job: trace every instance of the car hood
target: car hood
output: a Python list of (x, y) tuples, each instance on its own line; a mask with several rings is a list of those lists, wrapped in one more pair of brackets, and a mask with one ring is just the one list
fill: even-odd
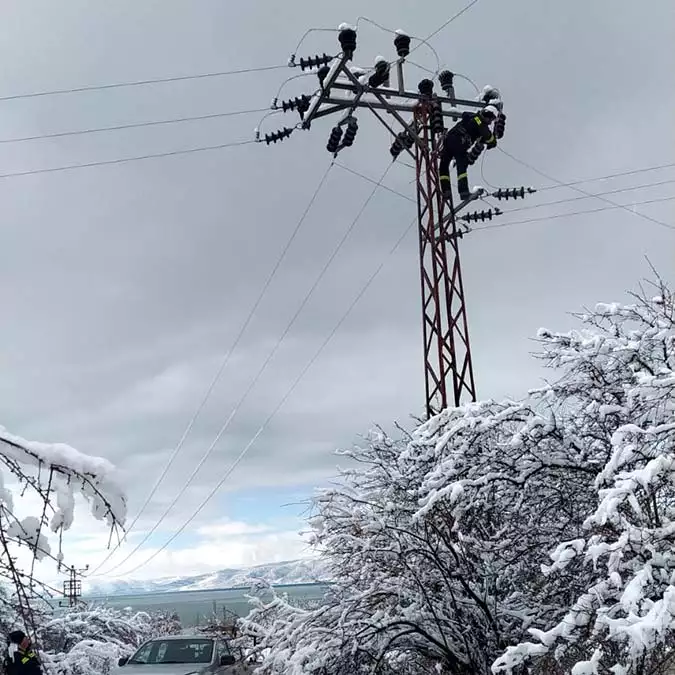
[(112, 671), (112, 675), (196, 675), (208, 668), (210, 664), (128, 664), (122, 667), (119, 667)]

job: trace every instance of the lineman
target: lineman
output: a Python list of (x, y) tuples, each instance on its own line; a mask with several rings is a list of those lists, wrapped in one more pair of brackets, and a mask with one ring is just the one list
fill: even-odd
[(443, 143), (439, 166), (439, 174), (443, 194), (446, 199), (450, 197), (451, 187), (449, 172), (450, 161), (454, 159), (456, 164), (458, 188), (460, 199), (465, 200), (471, 196), (468, 185), (468, 176), (467, 171), (469, 163), (468, 150), (477, 139), (489, 149), (496, 147), (497, 142), (494, 134), (489, 125), (496, 120), (499, 112), (495, 106), (488, 105), (477, 113), (464, 112), (460, 121), (446, 133)]
[(5, 658), (4, 664), (7, 675), (41, 675), (42, 671), (35, 652), (31, 648), (31, 641), (22, 630), (11, 631), (8, 637), (9, 646)]

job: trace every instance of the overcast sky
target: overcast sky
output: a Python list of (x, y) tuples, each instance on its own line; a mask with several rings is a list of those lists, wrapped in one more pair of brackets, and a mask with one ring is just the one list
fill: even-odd
[[(331, 159), (325, 148), (331, 122), (324, 120), (277, 146), (252, 145), (163, 159), (0, 180), (2, 207), (0, 286), (0, 422), (23, 437), (69, 443), (87, 453), (106, 456), (120, 468), (134, 516), (169, 457)], [(335, 449), (349, 444), (374, 423), (411, 425), (424, 406), (417, 240), (413, 232), (392, 256), (389, 249), (415, 216), (414, 203), (380, 189), (270, 365), (189, 490), (152, 539), (116, 573), (143, 562), (192, 512), (261, 425), (379, 264), (387, 259), (383, 270), (288, 401), (191, 528), (135, 577), (157, 577), (296, 557), (304, 553), (300, 502), (336, 473)], [(609, 0), (548, 2), (482, 0), (430, 40), (444, 66), (502, 90), (509, 119), (503, 149), (564, 182), (672, 162), (674, 142), (672, 78), (675, 6), (668, 0), (642, 4)], [(15, 0), (3, 3), (0, 95), (284, 64), (307, 27), (333, 28), (364, 15), (390, 28), (425, 37), (464, 5), (457, 2), (390, 0), (326, 2), (119, 0), (115, 2)], [(619, 300), (649, 271), (645, 256), (667, 277), (672, 272), (675, 232), (619, 209), (472, 233), (461, 244), (477, 386), (481, 398), (522, 395), (542, 374), (530, 356), (537, 327), (571, 328), (569, 312), (598, 301)], [(373, 186), (335, 166), (180, 456), (128, 540), (136, 543), (173, 498), (271, 350)], [(267, 107), (284, 80), (300, 71), (290, 69), (138, 87), (0, 101), (0, 140), (104, 126)], [(242, 116), (19, 143), (0, 143), (0, 173), (111, 159), (250, 139), (262, 115)], [(390, 161), (388, 133), (362, 113), (357, 141), (338, 161), (377, 179)], [(483, 165), (488, 182), (503, 186), (552, 184), (495, 150)], [(68, 560), (78, 565), (99, 563), (107, 535), (85, 517), (71, 535)], [(361, 20), (355, 63), (369, 66), (377, 54), (394, 57), (391, 35)], [(597, 191), (675, 179), (674, 168), (583, 185)], [(590, 199), (502, 216), (504, 222), (606, 206)], [(319, 31), (308, 36), (297, 56), (337, 51), (336, 35)], [(623, 204), (675, 195), (672, 183), (612, 196)], [(385, 183), (413, 198), (412, 169), (396, 165)], [(674, 224), (673, 201), (635, 208)], [(317, 80), (312, 76), (289, 82), (281, 98), (314, 90)], [(579, 196), (570, 189), (556, 189), (527, 200), (529, 205)], [(438, 62), (431, 50), (420, 46), (411, 60), (435, 71)], [(264, 132), (297, 121), (290, 113), (266, 119)], [(409, 84), (415, 87), (424, 71), (409, 67)], [(466, 81), (456, 81), (459, 95), (476, 95)], [(478, 167), (472, 168), (470, 183), (482, 183)], [(130, 549), (127, 545), (110, 562), (120, 563)]]

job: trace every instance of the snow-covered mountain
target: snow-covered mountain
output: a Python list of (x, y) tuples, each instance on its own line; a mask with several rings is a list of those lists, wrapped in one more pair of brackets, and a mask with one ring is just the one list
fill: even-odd
[(154, 580), (115, 580), (92, 583), (83, 582), (83, 593), (89, 596), (104, 596), (147, 593), (187, 591), (243, 587), (248, 587), (258, 579), (273, 585), (308, 583), (327, 580), (328, 576), (323, 563), (317, 559), (303, 559), (298, 560), (264, 564), (246, 568), (234, 569), (230, 568), (202, 575), (163, 578)]

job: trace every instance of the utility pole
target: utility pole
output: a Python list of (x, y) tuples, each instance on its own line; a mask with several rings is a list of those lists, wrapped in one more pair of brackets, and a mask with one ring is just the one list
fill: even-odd
[(74, 566), (67, 568), (68, 572), (69, 578), (63, 582), (63, 589), (64, 601), (59, 605), (63, 606), (67, 604), (70, 607), (75, 607), (79, 604), (82, 593), (82, 589), (80, 576), (89, 569), (89, 565), (86, 565), (84, 569), (76, 570)]
[[(371, 70), (350, 66), (356, 47), (356, 29), (343, 23), (337, 31), (341, 50), (335, 57), (325, 54), (296, 60), (293, 54), (288, 64), (303, 69), (316, 69), (320, 87), (313, 95), (303, 95), (280, 103), (275, 99), (271, 108), (298, 112), (301, 120), (295, 127), (286, 127), (261, 138), (258, 131), (256, 139), (270, 145), (286, 139), (297, 129), (308, 129), (315, 120), (338, 113), (341, 117), (330, 133), (326, 149), (335, 156), (342, 150), (352, 145), (358, 130), (356, 109), (366, 109), (378, 119), (393, 137), (390, 153), (394, 161), (404, 151), (415, 161), (419, 235), (423, 346), (425, 375), (426, 413), (429, 417), (450, 406), (477, 400), (458, 241), (470, 231), (468, 223), (501, 215), (499, 208), (457, 216), (473, 200), (488, 196), (503, 199), (522, 197), (535, 191), (531, 188), (504, 188), (489, 194), (482, 188), (456, 206), (442, 195), (439, 181), (438, 162), (445, 132), (445, 120), (456, 121), (466, 112), (476, 113), (489, 104), (499, 107), (503, 134), (505, 117), (499, 91), (487, 86), (477, 100), (458, 99), (455, 95), (452, 71), (443, 71), (437, 76), (445, 96), (434, 93), (434, 82), (429, 79), (420, 80), (416, 91), (405, 89), (404, 67), (410, 48), (411, 37), (398, 30), (393, 43), (398, 57), (390, 62), (379, 56)], [(396, 73), (396, 86), (391, 86), (392, 68)], [(482, 149), (468, 159), (476, 160)]]

